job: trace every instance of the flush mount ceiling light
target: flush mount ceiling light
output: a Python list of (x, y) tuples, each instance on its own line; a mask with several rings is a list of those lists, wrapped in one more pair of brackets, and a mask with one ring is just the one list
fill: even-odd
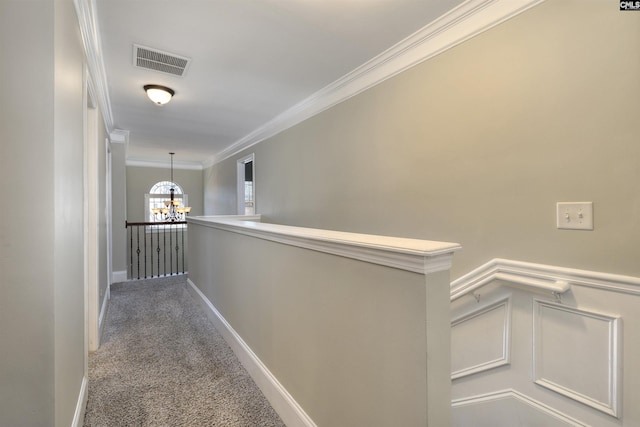
[(171, 99), (175, 92), (171, 89), (167, 87), (159, 85), (145, 85), (143, 88), (151, 101), (159, 105), (167, 104)]

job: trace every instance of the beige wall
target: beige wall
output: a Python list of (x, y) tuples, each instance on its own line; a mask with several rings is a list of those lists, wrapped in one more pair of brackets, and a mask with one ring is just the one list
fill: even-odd
[[(20, 215), (14, 215), (11, 221), (0, 221), (0, 268), (3, 272), (0, 288), (0, 425), (51, 426), (54, 409), (54, 298), (53, 259), (54, 222), (51, 215), (44, 215), (36, 209), (21, 209)], [(52, 38), (54, 27), (53, 1), (13, 2), (1, 1), (0, 6), (0, 40), (14, 40), (14, 43), (0, 43), (0, 58), (13, 58), (13, 61), (0, 60), (1, 107), (0, 178), (5, 185), (19, 185), (20, 191), (13, 191), (12, 204), (24, 207), (33, 205), (33, 194), (39, 194), (38, 201), (51, 209), (54, 204), (54, 146), (53, 142), (54, 118), (52, 113), (54, 96)]]
[(227, 160), (203, 171), (204, 187), (204, 215), (238, 214), (237, 209), (237, 164), (235, 160)]
[[(47, 0), (25, 2), (0, 2), (0, 39), (11, 43), (0, 43), (0, 57), (12, 59), (0, 61), (0, 84), (2, 88), (0, 178), (11, 191), (11, 203), (20, 207), (19, 213), (4, 220), (0, 226), (0, 269), (3, 273), (0, 286), (0, 426), (70, 426), (80, 393), (85, 364), (84, 334), (83, 183), (83, 70), (82, 47), (73, 3)], [(47, 209), (29, 209), (36, 204)]]
[[(449, 352), (448, 337), (436, 337), (432, 332), (449, 323), (448, 298), (448, 272), (441, 271), (428, 276), (265, 240), (191, 223), (190, 228), (189, 253), (196, 255), (191, 258), (189, 277), (288, 392), (318, 426), (449, 426)], [(443, 375), (427, 376), (428, 363), (436, 363)], [(427, 396), (427, 383), (437, 388), (439, 394)]]
[[(464, 247), (454, 258), (453, 279), (496, 257), (640, 276), (637, 243), (640, 239), (640, 131), (635, 118), (640, 108), (640, 13), (620, 12), (613, 3), (596, 0), (550, 0), (452, 49), (205, 171), (205, 213), (233, 213), (235, 204), (235, 158), (255, 151), (256, 161), (257, 210), (268, 222), (456, 242)], [(555, 203), (561, 201), (594, 201), (596, 230), (589, 232), (556, 230)]]
[[(145, 221), (144, 214), (144, 195), (147, 194), (153, 185), (160, 181), (169, 180), (170, 176), (170, 172), (169, 167), (165, 168), (126, 166), (127, 210), (127, 216), (126, 220), (130, 222), (138, 222)], [(188, 202), (192, 209), (190, 215), (195, 216), (203, 214), (203, 171), (199, 170), (194, 170), (176, 169), (174, 165), (174, 181), (181, 186), (183, 190), (188, 196)]]

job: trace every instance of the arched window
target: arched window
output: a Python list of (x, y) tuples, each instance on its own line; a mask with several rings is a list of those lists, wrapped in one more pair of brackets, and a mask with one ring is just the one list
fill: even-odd
[(188, 206), (187, 194), (185, 194), (181, 186), (175, 182), (167, 181), (160, 181), (152, 186), (148, 194), (145, 195), (145, 216), (148, 222), (162, 222), (162, 219), (153, 214), (153, 208), (164, 208), (165, 206), (164, 202), (170, 200), (171, 194), (169, 189), (174, 188), (174, 200), (178, 200), (181, 206)]
[(183, 190), (177, 183), (169, 181), (161, 181), (153, 185), (149, 193), (156, 195), (161, 195), (170, 194), (170, 189), (174, 187), (174, 194), (183, 194)]

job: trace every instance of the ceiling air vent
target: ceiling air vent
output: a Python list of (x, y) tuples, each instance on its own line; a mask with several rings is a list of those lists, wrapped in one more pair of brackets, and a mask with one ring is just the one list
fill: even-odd
[(190, 63), (190, 59), (188, 58), (154, 49), (134, 44), (134, 55), (133, 59), (135, 67), (148, 69), (182, 77), (186, 71)]

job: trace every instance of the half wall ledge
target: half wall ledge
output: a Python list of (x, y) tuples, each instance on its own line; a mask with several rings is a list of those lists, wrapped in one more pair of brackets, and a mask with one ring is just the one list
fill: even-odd
[(390, 425), (438, 427), (451, 425), (451, 404), (450, 265), (459, 244), (297, 227), (260, 222), (260, 216), (189, 217), (189, 285), (215, 324), (283, 421), (288, 427), (345, 426), (385, 427)]
[(454, 243), (355, 233), (263, 223), (260, 215), (245, 216), (239, 215), (223, 215), (219, 216), (203, 216), (186, 218), (188, 223), (204, 226), (250, 236), (261, 239), (331, 254), (422, 274), (428, 274), (451, 269), (453, 253), (461, 248), (460, 244)]

